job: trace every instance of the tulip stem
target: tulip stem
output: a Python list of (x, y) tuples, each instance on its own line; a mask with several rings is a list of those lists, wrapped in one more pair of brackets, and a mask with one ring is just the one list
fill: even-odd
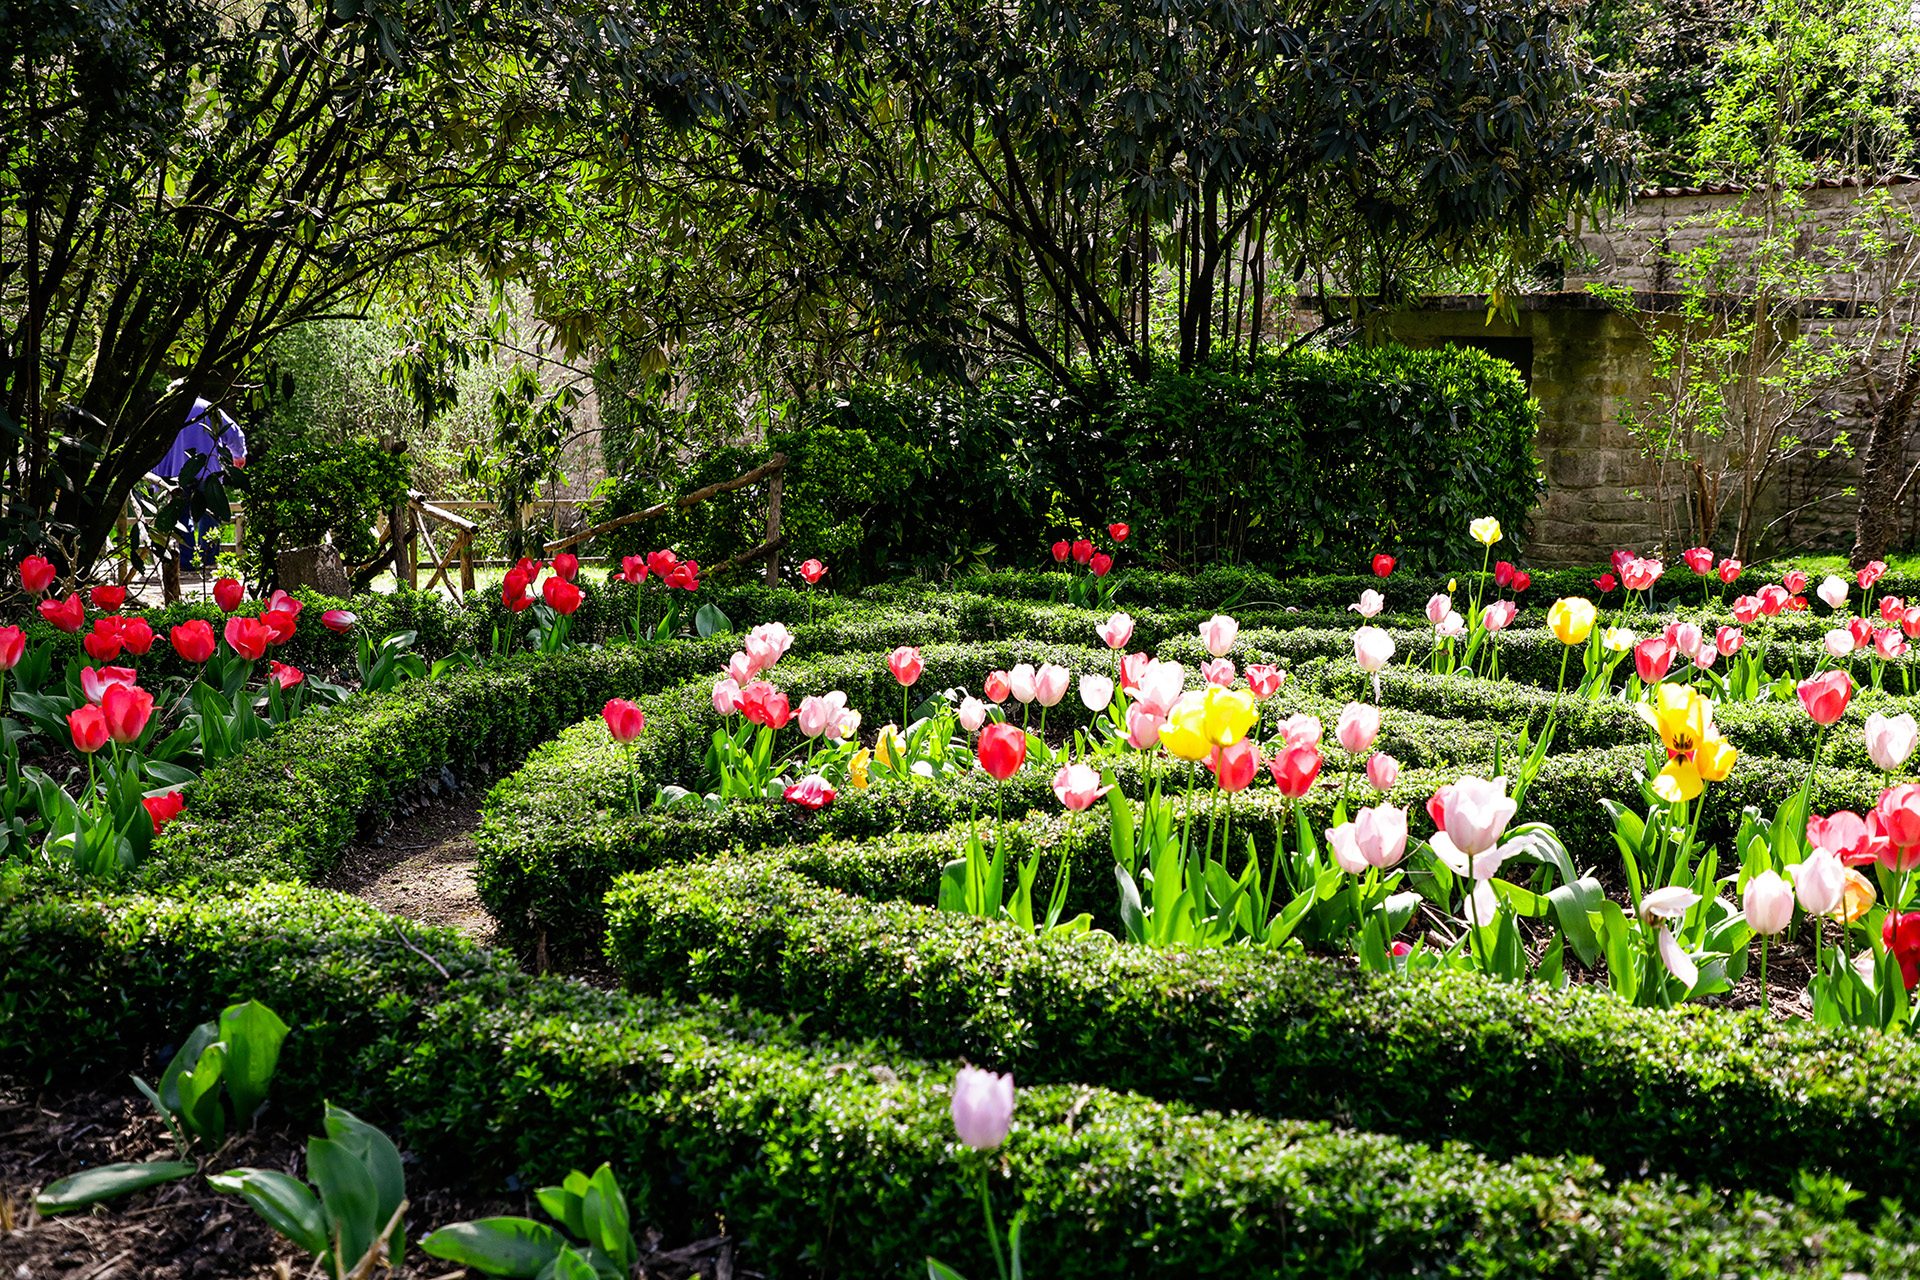
[(1767, 1019), (1769, 1012), (1769, 989), (1767, 976), (1768, 968), (1768, 956), (1770, 944), (1770, 936), (1763, 935), (1759, 978), (1763, 1021)]
[(998, 1273), (1002, 1280), (1007, 1280), (1008, 1272), (999, 1234), (991, 1207), (987, 1167), (983, 1163), (980, 1168), (980, 1178), (979, 1182), (981, 1201), (990, 1243), (993, 1251)]
[(1272, 906), (1280, 873), (1280, 862), (1283, 850), (1286, 830), (1290, 822), (1293, 800), (1288, 800), (1283, 806), (1282, 816), (1276, 822), (1274, 846), (1270, 862), (1270, 873), (1262, 913), (1261, 927), (1270, 933)]

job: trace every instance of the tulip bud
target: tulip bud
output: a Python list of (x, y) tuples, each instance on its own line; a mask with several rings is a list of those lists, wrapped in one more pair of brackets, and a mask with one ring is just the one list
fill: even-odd
[(956, 1074), (952, 1095), (951, 1112), (957, 1135), (963, 1144), (976, 1150), (990, 1150), (999, 1146), (1009, 1135), (1015, 1102), (1012, 1074), (997, 1074), (962, 1066)]
[(1383, 793), (1390, 791), (1397, 782), (1399, 774), (1399, 764), (1395, 758), (1384, 753), (1376, 753), (1369, 757), (1366, 766), (1366, 774), (1369, 784), (1375, 789)]
[(1752, 878), (1749, 882), (1743, 898), (1743, 910), (1746, 921), (1755, 932), (1765, 935), (1772, 935), (1782, 933), (1791, 921), (1795, 899), (1793, 890), (1781, 876), (1770, 869)]

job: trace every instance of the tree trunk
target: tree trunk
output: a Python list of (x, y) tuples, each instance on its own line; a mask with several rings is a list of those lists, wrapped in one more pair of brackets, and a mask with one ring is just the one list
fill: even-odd
[(1920, 356), (1913, 357), (1901, 368), (1900, 376), (1876, 409), (1864, 453), (1855, 539), (1849, 559), (1855, 568), (1885, 556), (1899, 528), (1897, 505), (1908, 468), (1907, 461), (1915, 405), (1920, 399)]

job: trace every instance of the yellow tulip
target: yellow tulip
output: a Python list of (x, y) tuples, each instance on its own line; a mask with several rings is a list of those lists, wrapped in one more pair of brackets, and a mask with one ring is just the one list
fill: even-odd
[(1483, 545), (1490, 547), (1502, 540), (1502, 531), (1498, 520), (1493, 517), (1481, 517), (1472, 521), (1470, 525), (1471, 536)]
[(1738, 751), (1725, 739), (1710, 731), (1708, 736), (1695, 754), (1695, 763), (1704, 781), (1717, 782), (1724, 780), (1729, 774), (1738, 755)]
[(1593, 603), (1583, 598), (1571, 597), (1557, 600), (1548, 610), (1548, 625), (1552, 634), (1564, 645), (1573, 646), (1586, 643), (1597, 620), (1597, 610)]
[(1610, 652), (1625, 653), (1633, 648), (1637, 638), (1631, 630), (1615, 626), (1607, 628), (1603, 636), (1603, 648)]
[(873, 758), (883, 765), (891, 769), (897, 769), (904, 757), (904, 744), (896, 727), (892, 724), (888, 724), (879, 731), (873, 751)]
[(862, 748), (853, 757), (849, 765), (849, 781), (856, 790), (864, 790), (869, 786), (868, 765), (872, 753), (867, 749)]
[(1206, 759), (1215, 747), (1206, 730), (1206, 712), (1204, 700), (1196, 697), (1183, 696), (1172, 708), (1166, 722), (1161, 725), (1159, 732), (1162, 745), (1169, 754), (1182, 760), (1197, 761)]
[(1203, 729), (1206, 737), (1214, 746), (1227, 747), (1239, 742), (1258, 719), (1257, 702), (1250, 691), (1237, 689), (1230, 690), (1211, 685), (1205, 692), (1203, 704)]
[(1844, 874), (1843, 896), (1841, 918), (1845, 924), (1854, 923), (1866, 914), (1877, 898), (1873, 885), (1855, 868), (1847, 868)]
[(1703, 788), (1701, 776), (1692, 758), (1671, 759), (1652, 783), (1656, 796), (1673, 804), (1690, 801), (1701, 795)]

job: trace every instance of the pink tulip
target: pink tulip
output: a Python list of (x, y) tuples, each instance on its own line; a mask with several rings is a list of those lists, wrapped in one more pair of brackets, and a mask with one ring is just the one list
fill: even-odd
[(1083, 763), (1073, 763), (1062, 767), (1056, 774), (1052, 782), (1052, 788), (1059, 802), (1070, 812), (1083, 812), (1107, 794), (1111, 788), (1101, 785), (1100, 775), (1091, 767)]
[(1460, 874), (1469, 873), (1463, 857), (1457, 862), (1447, 856), (1447, 851), (1474, 859), (1470, 872), (1474, 879), (1489, 879), (1502, 859), (1492, 856), (1508, 824), (1517, 811), (1517, 803), (1506, 794), (1506, 778), (1484, 779), (1469, 774), (1439, 789), (1428, 802), (1428, 812), (1438, 829), (1431, 847)]
[(1870, 590), (1888, 570), (1885, 561), (1875, 560), (1858, 570), (1857, 579), (1861, 590)]
[(910, 687), (921, 677), (925, 664), (918, 647), (902, 645), (893, 650), (887, 660), (888, 669), (901, 686)]
[(1730, 585), (1737, 579), (1743, 568), (1742, 562), (1731, 558), (1723, 558), (1716, 568), (1716, 575), (1724, 585)]
[(1791, 921), (1795, 902), (1794, 892), (1784, 879), (1770, 868), (1749, 880), (1743, 899), (1743, 913), (1748, 924), (1757, 934), (1776, 935), (1784, 931)]
[(1466, 637), (1467, 631), (1465, 622), (1461, 614), (1456, 611), (1449, 611), (1435, 627), (1436, 637), (1443, 639), (1459, 639)]
[(846, 711), (847, 695), (841, 691), (834, 691), (824, 695), (803, 697), (798, 709), (797, 720), (802, 734), (810, 739), (825, 733), (836, 732)]
[(1841, 810), (1828, 815), (1809, 814), (1806, 826), (1807, 842), (1812, 847), (1827, 850), (1848, 865), (1864, 865), (1876, 860), (1875, 833), (1867, 821), (1851, 811)]
[(1700, 627), (1691, 623), (1676, 623), (1668, 625), (1664, 633), (1665, 637), (1677, 652), (1690, 657), (1698, 651), (1703, 642), (1703, 633)]
[(1223, 688), (1232, 688), (1239, 678), (1232, 658), (1221, 657), (1206, 660), (1201, 665), (1201, 674), (1207, 684)]
[(1844, 659), (1854, 651), (1855, 645), (1852, 633), (1849, 628), (1834, 628), (1824, 633), (1823, 640), (1824, 648), (1828, 655), (1836, 659)]
[(1044, 708), (1051, 708), (1063, 700), (1070, 686), (1070, 673), (1063, 667), (1049, 663), (1041, 666), (1034, 675), (1034, 698)]
[(1366, 589), (1361, 592), (1359, 603), (1348, 606), (1349, 611), (1357, 612), (1362, 618), (1370, 619), (1378, 615), (1384, 607), (1384, 596), (1374, 589)]
[(749, 632), (742, 648), (753, 661), (758, 671), (764, 671), (775, 665), (791, 648), (793, 637), (788, 628), (781, 623), (773, 622), (758, 625)]
[(1633, 651), (1636, 673), (1644, 684), (1654, 684), (1660, 682), (1669, 672), (1674, 654), (1674, 647), (1665, 637), (1651, 636), (1638, 642)]
[(1703, 576), (1711, 572), (1714, 564), (1714, 552), (1708, 547), (1694, 547), (1682, 552), (1682, 559), (1693, 572)]
[(1261, 764), (1260, 752), (1251, 739), (1243, 738), (1229, 747), (1216, 747), (1207, 760), (1207, 767), (1214, 776), (1219, 790), (1229, 794), (1237, 794), (1250, 786)]
[(1009, 673), (999, 670), (990, 672), (983, 683), (983, 693), (986, 699), (995, 704), (1003, 704), (1010, 695), (1010, 680)]
[(1389, 633), (1377, 627), (1363, 626), (1356, 631), (1354, 637), (1355, 658), (1360, 669), (1365, 672), (1376, 673), (1384, 669), (1394, 656), (1396, 648), (1394, 641)]
[(1159, 743), (1159, 730), (1165, 722), (1164, 716), (1156, 712), (1144, 703), (1137, 702), (1127, 707), (1128, 744), (1138, 750), (1150, 750)]
[(612, 739), (619, 744), (631, 743), (639, 737), (645, 727), (645, 714), (641, 708), (629, 700), (614, 697), (604, 705), (602, 714)]
[(1007, 673), (1007, 682), (1012, 697), (1023, 704), (1030, 704), (1036, 696), (1036, 671), (1030, 663), (1019, 663)]
[(1323, 735), (1323, 724), (1317, 717), (1304, 713), (1296, 713), (1279, 725), (1282, 737), (1288, 747), (1317, 746)]
[(1122, 657), (1119, 664), (1121, 687), (1131, 694), (1137, 692), (1144, 674), (1153, 660), (1145, 652), (1135, 652)]
[(1664, 566), (1662, 562), (1656, 559), (1633, 558), (1623, 564), (1620, 571), (1622, 580), (1630, 591), (1649, 591), (1663, 574)]
[(835, 790), (822, 775), (816, 773), (806, 776), (783, 790), (783, 798), (790, 803), (810, 811), (817, 811), (830, 805), (836, 797)]
[(1285, 675), (1275, 665), (1254, 663), (1247, 666), (1245, 673), (1249, 689), (1260, 702), (1273, 696), (1285, 681)]
[(1130, 641), (1134, 630), (1134, 620), (1125, 612), (1116, 612), (1096, 628), (1097, 636), (1111, 649), (1117, 651), (1124, 650)]
[(1310, 745), (1290, 745), (1267, 762), (1267, 767), (1281, 795), (1289, 799), (1300, 799), (1310, 792), (1322, 769), (1323, 758), (1317, 747)]
[(991, 1150), (1002, 1144), (1008, 1135), (1014, 1110), (1014, 1083), (1011, 1074), (1001, 1075), (963, 1066), (956, 1074), (952, 1096), (951, 1112), (957, 1135), (963, 1144), (975, 1150)]
[(988, 708), (986, 703), (975, 697), (968, 695), (961, 700), (957, 717), (963, 729), (970, 733), (977, 732), (988, 719)]
[(1517, 614), (1517, 605), (1511, 601), (1498, 601), (1486, 606), (1482, 614), (1482, 628), (1489, 633), (1498, 633), (1512, 624)]
[(734, 714), (738, 709), (741, 690), (740, 684), (731, 677), (723, 677), (714, 684), (711, 696), (712, 705), (716, 713), (724, 717)]
[(739, 686), (744, 687), (753, 681), (760, 669), (749, 654), (742, 652), (735, 652), (728, 661), (727, 676)]
[(1361, 808), (1352, 820), (1325, 832), (1337, 863), (1348, 874), (1363, 875), (1370, 869), (1386, 870), (1397, 865), (1405, 855), (1408, 833), (1406, 810), (1390, 804)]
[(1425, 608), (1425, 613), (1429, 622), (1437, 627), (1444, 621), (1451, 609), (1451, 601), (1449, 596), (1445, 594), (1434, 594), (1428, 601)]
[(1179, 663), (1150, 661), (1141, 678), (1136, 695), (1137, 701), (1163, 720), (1184, 688), (1185, 672)]
[(1763, 614), (1762, 602), (1755, 596), (1740, 596), (1730, 605), (1730, 610), (1736, 621), (1744, 625), (1750, 625)]
[(1339, 716), (1336, 728), (1336, 738), (1342, 748), (1351, 755), (1362, 755), (1369, 751), (1378, 735), (1380, 727), (1379, 709), (1368, 703), (1352, 702), (1345, 706)]
[(1397, 782), (1399, 774), (1399, 764), (1395, 758), (1384, 753), (1376, 753), (1369, 757), (1366, 766), (1366, 774), (1368, 782), (1374, 789), (1383, 793), (1390, 791)]
[(1831, 670), (1802, 681), (1797, 687), (1798, 697), (1807, 714), (1817, 725), (1832, 725), (1844, 715), (1853, 693), (1852, 681), (1845, 671)]
[(1728, 626), (1720, 626), (1715, 633), (1715, 645), (1722, 657), (1731, 657), (1743, 647), (1744, 635), (1740, 628)]
[(1220, 658), (1230, 651), (1237, 637), (1239, 625), (1232, 617), (1217, 614), (1199, 625), (1199, 634), (1204, 646), (1213, 657)]
[(1898, 596), (1882, 596), (1878, 606), (1878, 611), (1881, 618), (1884, 622), (1897, 626), (1901, 623), (1905, 610), (1904, 601)]
[(1907, 783), (1891, 787), (1884, 791), (1867, 821), (1876, 842), (1875, 852), (1882, 864), (1895, 871), (1906, 872), (1920, 865), (1920, 784)]
[(88, 703), (97, 705), (102, 701), (107, 689), (115, 685), (134, 686), (137, 680), (137, 672), (131, 668), (112, 666), (83, 666), (80, 673), (80, 681), (83, 693)]
[(1883, 660), (1894, 661), (1905, 655), (1908, 650), (1908, 646), (1899, 628), (1885, 628), (1874, 631), (1873, 641), (1877, 656)]

